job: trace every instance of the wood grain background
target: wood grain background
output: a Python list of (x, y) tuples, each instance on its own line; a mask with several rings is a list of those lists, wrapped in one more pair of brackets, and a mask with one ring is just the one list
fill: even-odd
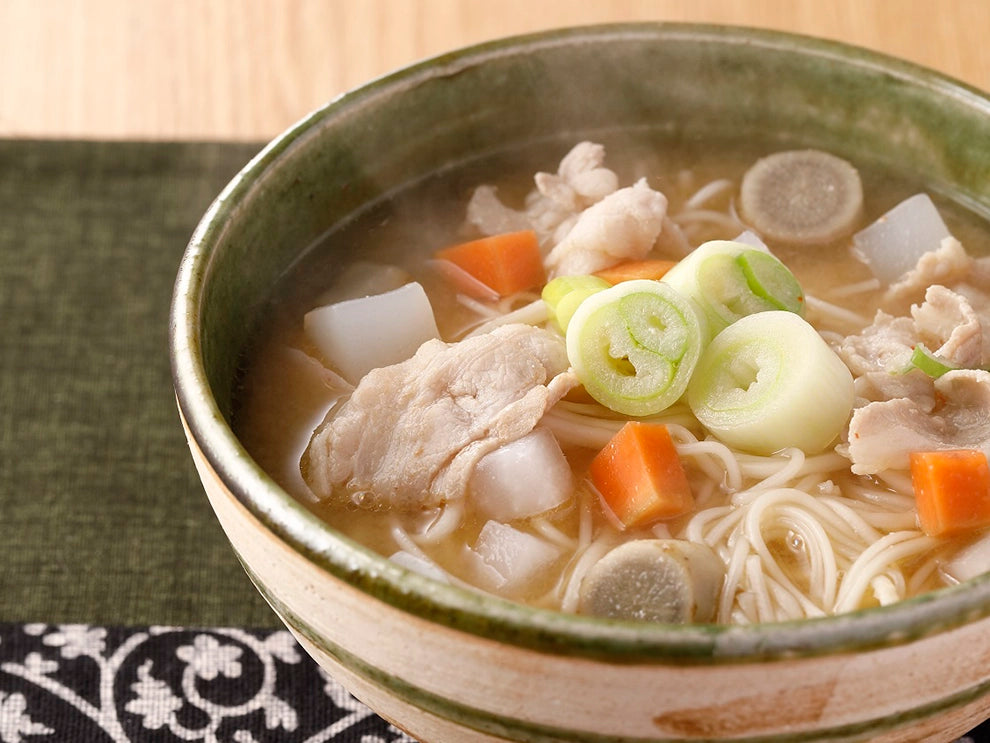
[(618, 21), (659, 20), (726, 23), (786, 30), (850, 42), (924, 64), (984, 90), (990, 90), (990, 0), (496, 0), (0, 0), (0, 136), (150, 139), (267, 139), (341, 91), (419, 59), (482, 40), (554, 27)]

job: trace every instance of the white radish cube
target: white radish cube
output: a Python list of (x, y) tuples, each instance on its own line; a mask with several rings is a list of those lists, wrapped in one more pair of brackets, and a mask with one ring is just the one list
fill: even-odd
[(304, 329), (307, 335), (325, 357), (348, 381), (355, 384), (370, 370), (398, 363), (411, 357), (425, 341), (439, 337), (437, 326), (429, 299), (420, 284), (413, 282), (385, 293), (343, 301), (311, 310), (304, 316)]
[(507, 595), (514, 595), (524, 591), (538, 580), (543, 578), (543, 572), (562, 556), (560, 548), (538, 537), (497, 521), (488, 521), (482, 529), (475, 545), (475, 551), (487, 565), (493, 569), (504, 579), (504, 583), (497, 587), (498, 592)]
[(928, 194), (919, 193), (901, 202), (870, 225), (853, 236), (854, 251), (858, 258), (868, 265), (875, 276), (886, 284), (894, 282), (905, 273), (915, 268), (922, 255), (937, 250), (943, 239), (952, 236)]
[(485, 517), (505, 522), (536, 515), (560, 506), (572, 496), (572, 477), (570, 467), (550, 429), (538, 428), (525, 436), (502, 446), (485, 455), (476, 465), (469, 484), (469, 492), (475, 506)]
[(945, 563), (942, 569), (947, 574), (959, 582), (963, 582), (989, 571), (990, 571), (990, 534), (986, 534), (971, 544), (961, 550), (951, 559)]
[(464, 578), (468, 583), (488, 592), (497, 594), (506, 585), (506, 579), (494, 568), (483, 559), (477, 552), (467, 545), (463, 545), (459, 561), (459, 568)]

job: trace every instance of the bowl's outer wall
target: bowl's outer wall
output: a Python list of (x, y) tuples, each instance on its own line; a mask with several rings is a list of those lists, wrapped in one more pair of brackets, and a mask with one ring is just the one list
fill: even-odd
[(194, 458), (217, 516), (253, 581), (307, 651), (368, 705), (421, 740), (436, 743), (494, 743), (501, 741), (615, 743), (654, 743), (695, 740), (736, 740), (748, 743), (779, 743), (783, 741), (866, 741), (935, 743), (952, 740), (986, 717), (987, 669), (990, 658), (990, 617), (906, 644), (855, 653), (730, 663), (716, 668), (656, 660), (630, 663), (543, 653), (443, 627), (382, 603), (327, 573), (272, 534), (230, 493), (193, 443)]
[[(491, 44), (441, 57), (371, 84), (319, 110), (266, 148), (220, 196), (193, 237), (177, 283), (172, 336), (177, 394), (204, 482), (232, 542), (261, 589), (301, 637), (347, 650), (328, 664), (372, 653), (371, 636), (341, 637), (325, 619), (305, 615), (342, 591), (357, 605), (375, 595), (393, 606), (378, 605), (384, 617), (411, 611), (410, 627), (425, 633), (422, 618), (467, 631), (482, 648), (491, 642), (484, 633), (515, 645), (511, 653), (553, 652), (594, 675), (603, 655), (615, 653), (622, 663), (645, 662), (658, 672), (670, 652), (672, 668), (697, 659), (717, 665), (719, 653), (741, 668), (747, 655), (757, 660), (799, 654), (812, 666), (833, 650), (899, 647), (925, 664), (955, 652), (937, 634), (990, 613), (987, 582), (976, 591), (902, 610), (895, 638), (884, 613), (822, 626), (823, 641), (806, 631), (694, 632), (685, 650), (661, 635), (596, 628), (593, 642), (559, 631), (566, 619), (529, 623), (528, 613), (461, 596), (450, 611), (424, 581), (407, 576), (326, 529), (254, 466), (227, 427), (242, 353), (274, 283), (326, 230), (392, 190), (448, 166), (520, 144), (649, 130), (683, 138), (773, 136), (783, 145), (815, 146), (920, 176), (928, 185), (990, 215), (990, 105), (984, 96), (918, 68), (838, 45), (771, 33), (704, 27), (639, 25), (568, 31)], [(974, 655), (945, 658), (967, 670), (918, 719), (953, 716), (938, 729), (957, 732), (989, 711), (979, 697), (990, 675), (990, 649), (967, 641)], [(862, 711), (862, 721), (907, 710), (904, 683), (879, 684)], [(379, 709), (395, 698), (386, 679), (415, 672), (398, 659), (367, 684), (380, 691)], [(282, 579), (276, 560), (284, 553), (302, 561), (307, 587)], [(763, 719), (751, 731), (813, 730), (813, 715), (785, 721), (782, 729)], [(860, 740), (850, 710), (841, 710), (831, 723), (851, 724), (849, 740)], [(824, 658), (823, 682), (834, 682), (836, 657)], [(710, 694), (678, 701), (681, 706), (713, 704)], [(354, 630), (352, 617), (342, 619), (338, 626)], [(913, 740), (908, 733), (889, 740)]]

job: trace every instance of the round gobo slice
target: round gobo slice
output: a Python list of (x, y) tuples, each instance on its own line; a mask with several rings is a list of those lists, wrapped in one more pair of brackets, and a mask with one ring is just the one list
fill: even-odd
[(827, 243), (851, 233), (861, 213), (863, 201), (862, 184), (857, 170), (849, 162), (828, 153), (816, 150), (797, 150), (772, 154), (757, 161), (745, 174), (741, 185), (740, 204), (743, 216), (759, 233), (770, 240), (794, 245)]
[(719, 591), (725, 576), (724, 564), (707, 545), (676, 539), (643, 539), (626, 543), (610, 551), (589, 570), (581, 585), (579, 600), (579, 611), (586, 614), (618, 619), (671, 623), (710, 622), (715, 616)]

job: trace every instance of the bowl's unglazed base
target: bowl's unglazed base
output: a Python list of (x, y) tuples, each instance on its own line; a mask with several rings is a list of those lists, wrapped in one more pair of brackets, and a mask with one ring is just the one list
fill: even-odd
[(646, 743), (700, 740), (729, 740), (768, 743), (787, 741), (879, 741), (890, 743), (951, 741), (990, 714), (990, 618), (909, 642), (873, 650), (754, 662), (676, 664), (653, 660), (615, 664), (594, 658), (533, 650), (431, 622), (371, 596), (336, 577), (282, 541), (227, 490), (194, 442), (190, 442), (194, 459), (218, 519), (252, 580), (308, 652), (332, 675), (376, 712), (427, 743), (475, 743), (514, 740), (531, 742)]

